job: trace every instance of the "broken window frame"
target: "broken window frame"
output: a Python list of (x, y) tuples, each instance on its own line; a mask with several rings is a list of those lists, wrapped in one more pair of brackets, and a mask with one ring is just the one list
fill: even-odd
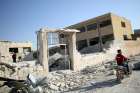
[(81, 40), (77, 41), (77, 49), (80, 50), (88, 46), (87, 40), (85, 39), (86, 40)]
[(96, 30), (97, 28), (97, 23), (95, 23), (87, 25), (87, 31)]
[(54, 45), (59, 43), (59, 34), (58, 33), (50, 32), (48, 34), (48, 44), (50, 45)]
[(89, 39), (89, 45), (91, 46), (95, 45), (99, 43), (99, 37), (97, 37)]
[(79, 30), (81, 31), (79, 32), (86, 32), (86, 28), (83, 26), (79, 28), (76, 29)]
[(100, 22), (100, 27), (104, 27), (108, 26), (112, 24), (110, 19)]
[(102, 41), (104, 45), (107, 41), (115, 40), (114, 39), (114, 35), (113, 34), (110, 34), (102, 36)]

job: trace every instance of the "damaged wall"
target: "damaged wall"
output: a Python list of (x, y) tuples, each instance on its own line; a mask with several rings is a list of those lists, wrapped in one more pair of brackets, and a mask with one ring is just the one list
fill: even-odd
[[(68, 31), (63, 29), (64, 30), (56, 29), (58, 30), (53, 30), (47, 29), (45, 30), (47, 31), (43, 30), (44, 35), (46, 35), (46, 33), (52, 31), (57, 31), (55, 32), (59, 31), (64, 33), (64, 32), (68, 34), (69, 35), (68, 40), (69, 51), (70, 55), (71, 65), (72, 70), (76, 71), (86, 67), (87, 66), (95, 65), (98, 64), (102, 64), (108, 61), (110, 61), (114, 60), (117, 53), (117, 50), (120, 49), (122, 50), (123, 54), (127, 56), (127, 57), (138, 54), (140, 53), (140, 42), (139, 38), (138, 40), (121, 40), (115, 39), (114, 41), (110, 41), (106, 42), (106, 44), (104, 46), (104, 51), (102, 52), (98, 52), (87, 54), (82, 54), (76, 50), (76, 34), (77, 33), (73, 32), (70, 33), (68, 29)], [(40, 53), (40, 62), (41, 62), (48, 65), (47, 54), (46, 55), (47, 51), (46, 47), (47, 43), (46, 45), (47, 39), (45, 38), (41, 38), (40, 40), (41, 40), (40, 42), (40, 46), (44, 45), (44, 47), (40, 47), (39, 49)], [(44, 53), (40, 50), (42, 49), (45, 49)], [(90, 51), (91, 51), (91, 49), (95, 50), (93, 49), (95, 48), (87, 49), (87, 50)], [(43, 65), (44, 67), (48, 69), (48, 66)], [(41, 60), (44, 58), (46, 60)], [(41, 30), (40, 33), (42, 33)], [(47, 70), (46, 70), (47, 72), (49, 71)], [(74, 30), (69, 30), (72, 31)]]
[(99, 52), (88, 54), (81, 54), (77, 52), (77, 57), (78, 55), (77, 60), (78, 58), (80, 62), (79, 63), (77, 67), (79, 67), (76, 69), (80, 69), (79, 70), (86, 67), (87, 66), (89, 66), (99, 64), (104, 64), (105, 62), (112, 61), (114, 60), (117, 53), (117, 50), (120, 49), (122, 50), (123, 54), (127, 57), (135, 55), (140, 54), (140, 41), (139, 39), (135, 41), (132, 40), (128, 41), (119, 41), (115, 40), (117, 41), (114, 40), (113, 42), (108, 42), (107, 44), (111, 47), (108, 49), (104, 50), (104, 52)]
[(137, 40), (132, 40), (124, 41), (125, 45), (124, 44), (124, 49), (126, 49), (125, 54), (125, 55), (129, 56), (133, 56), (139, 54), (140, 54), (140, 38), (137, 38)]
[(49, 72), (48, 59), (48, 40), (47, 36), (49, 32), (58, 33), (64, 34), (69, 36), (67, 38), (68, 40), (68, 47), (70, 48), (68, 48), (70, 60), (71, 60), (71, 66), (73, 70), (77, 70), (76, 69), (78, 65), (77, 66), (77, 61), (78, 63), (80, 62), (76, 60), (79, 60), (77, 59), (76, 48), (76, 32), (80, 32), (78, 30), (70, 29), (53, 29), (44, 28), (40, 29), (37, 33), (38, 48), (37, 49), (39, 52), (39, 56), (38, 54), (39, 58), (39, 62), (43, 67), (47, 74)]
[(22, 43), (24, 42), (17, 43), (19, 42), (5, 41), (0, 41), (0, 61), (5, 62), (9, 62), (10, 61), (11, 63), (12, 59), (12, 51), (11, 53), (10, 48), (17, 48), (18, 49), (17, 52), (18, 50), (17, 57), (17, 59), (19, 55), (20, 56), (23, 58), (26, 57), (29, 53), (28, 54), (25, 50), (27, 49), (25, 48), (30, 48), (30, 51), (32, 47), (32, 43), (28, 42), (26, 42)]

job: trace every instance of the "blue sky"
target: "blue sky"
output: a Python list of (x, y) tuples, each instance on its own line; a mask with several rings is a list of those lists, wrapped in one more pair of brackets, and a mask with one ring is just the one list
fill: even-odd
[(33, 43), (34, 49), (36, 45), (36, 36), (35, 32), (41, 28), (41, 27), (58, 28), (62, 28), (79, 22), (85, 20), (110, 12), (112, 12), (118, 15), (123, 16), (130, 20), (131, 20), (132, 25), (133, 29), (137, 29), (140, 28), (140, 21), (139, 23), (140, 17), (140, 0), (0, 0), (0, 40), (24, 41), (32, 41)]

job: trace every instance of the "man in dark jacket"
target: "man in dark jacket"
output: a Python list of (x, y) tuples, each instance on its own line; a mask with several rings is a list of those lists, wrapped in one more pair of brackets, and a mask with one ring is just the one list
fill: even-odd
[(16, 63), (16, 53), (13, 53), (12, 58), (14, 63), (15, 61)]

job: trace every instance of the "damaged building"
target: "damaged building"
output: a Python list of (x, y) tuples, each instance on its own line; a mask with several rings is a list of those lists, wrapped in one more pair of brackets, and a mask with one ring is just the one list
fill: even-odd
[[(75, 56), (77, 52), (76, 51), (76, 32), (80, 32), (78, 30), (70, 29), (55, 29), (41, 28), (43, 29), (39, 29), (41, 30), (37, 32), (37, 50), (39, 51), (38, 56), (39, 60), (38, 60), (43, 67), (47, 70), (48, 73), (51, 69), (48, 68), (51, 67), (51, 66), (56, 64), (56, 60), (58, 63), (58, 58), (60, 63), (61, 62), (63, 61), (64, 62), (62, 63), (66, 65), (63, 65), (59, 68), (68, 69), (75, 69), (75, 63), (72, 63), (77, 61), (76, 56)], [(54, 43), (55, 41), (51, 43), (51, 46), (54, 46), (52, 47), (50, 47), (48, 42), (49, 42), (48, 38), (48, 34), (51, 34), (49, 33), (53, 34), (57, 34), (58, 38), (57, 37), (58, 42)], [(54, 50), (50, 51), (53, 47), (57, 47), (59, 48), (54, 48)], [(51, 38), (53, 39), (56, 37), (52, 38), (54, 37)], [(53, 58), (53, 59), (50, 58), (54, 57)], [(64, 66), (68, 65), (67, 66), (67, 67)]]
[[(32, 64), (32, 62), (31, 61), (27, 62), (11, 63), (12, 59), (12, 54), (13, 52), (17, 53), (17, 57), (21, 56), (22, 58), (26, 58), (30, 53), (32, 48), (32, 44), (28, 42), (22, 43), (13, 42), (9, 41), (1, 41), (0, 44), (0, 58), (1, 64), (0, 69), (2, 69), (0, 73), (0, 75), (4, 77), (8, 77), (16, 79), (25, 79), (28, 74), (31, 73), (35, 75), (46, 76), (51, 71), (66, 70), (70, 69), (68, 70), (78, 71), (87, 67), (87, 66), (91, 66), (99, 64), (103, 64), (106, 62), (113, 61), (116, 55), (116, 50), (121, 49), (124, 55), (128, 56), (127, 57), (135, 55), (140, 54), (140, 37), (133, 37), (136, 35), (134, 35), (132, 30), (130, 21), (122, 17), (120, 17), (111, 13), (109, 13), (86, 21), (84, 21), (79, 23), (62, 29), (56, 29), (44, 28), (38, 29), (40, 30), (36, 32), (37, 38), (37, 60), (32, 61), (36, 64)], [(12, 74), (7, 74), (11, 68), (6, 68), (7, 64), (14, 69), (14, 73)], [(5, 65), (2, 64), (6, 64), (3, 62), (10, 62)], [(3, 68), (9, 69), (7, 70), (3, 70)]]
[(5, 41), (0, 41), (0, 61), (3, 62), (12, 62), (12, 54), (15, 53), (17, 54), (17, 62), (19, 57), (20, 58), (23, 60), (26, 60), (30, 58), (28, 58), (30, 53), (31, 53), (32, 45), (32, 43), (28, 42), (19, 42)]
[[(107, 13), (107, 14), (102, 15), (95, 18), (84, 21), (67, 27), (63, 29), (57, 29), (41, 28), (37, 33), (37, 43), (38, 55), (39, 59), (38, 60), (41, 65), (46, 69), (46, 73), (53, 70), (49, 68), (56, 67), (52, 69), (55, 70), (63, 70), (59, 68), (71, 69), (75, 71), (86, 67), (87, 66), (104, 63), (105, 61), (109, 61), (114, 60), (116, 54), (116, 50), (118, 49), (122, 49), (123, 53), (127, 55), (127, 56), (131, 56), (139, 53), (140, 47), (139, 48), (140, 43), (140, 39), (134, 39), (134, 32), (132, 31), (131, 24), (129, 20), (123, 17), (121, 17), (111, 13)], [(60, 66), (62, 67), (57, 68), (59, 64), (57, 63), (62, 62), (63, 59), (63, 65)], [(96, 46), (96, 48), (92, 47), (89, 46)], [(65, 68), (66, 64), (68, 64), (69, 65)], [(81, 50), (85, 49), (85, 51), (80, 52), (82, 51)], [(108, 48), (106, 50), (106, 44)], [(86, 55), (82, 53), (87, 53)], [(73, 30), (76, 29), (78, 30)], [(93, 53), (94, 50), (94, 55)]]
[(123, 17), (121, 17), (112, 13), (108, 13), (103, 15), (84, 21), (78, 23), (67, 27), (68, 28), (80, 30), (80, 32), (76, 34), (77, 48), (79, 50), (80, 50), (86, 47), (90, 46), (97, 45), (97, 47), (96, 49), (100, 51), (103, 49), (104, 45), (107, 41), (116, 40), (122, 40), (126, 39), (124, 40), (132, 39), (132, 36), (131, 36), (133, 33), (131, 26), (131, 24), (129, 20)]

